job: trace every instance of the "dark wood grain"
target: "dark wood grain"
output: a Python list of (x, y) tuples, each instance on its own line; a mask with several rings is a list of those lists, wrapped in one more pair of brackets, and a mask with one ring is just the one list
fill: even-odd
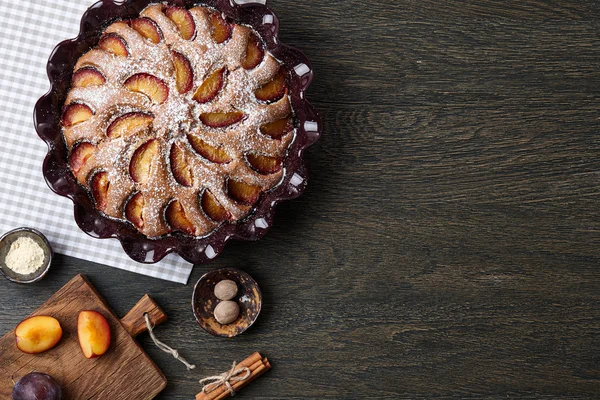
[[(281, 40), (304, 49), (315, 65), (315, 82), (307, 95), (322, 113), (325, 125), (322, 140), (306, 154), (311, 177), (307, 192), (297, 200), (280, 205), (273, 230), (259, 243), (233, 243), (213, 265), (196, 268), (187, 286), (168, 283), (60, 256), (45, 281), (27, 288), (3, 282), (0, 297), (0, 326), (7, 331), (77, 272), (86, 272), (120, 315), (145, 293), (151, 294), (169, 315), (170, 321), (156, 329), (156, 334), (198, 367), (192, 372), (154, 347), (145, 334), (138, 337), (170, 381), (160, 399), (190, 399), (199, 391), (198, 378), (222, 371), (255, 350), (270, 358), (274, 369), (241, 392), (238, 398), (265, 399), (527, 398), (600, 398), (600, 47), (600, 6), (597, 1), (477, 0), (473, 1), (269, 0), (281, 21)], [(191, 308), (192, 285), (207, 269), (234, 265), (247, 271), (258, 281), (264, 294), (263, 311), (254, 327), (231, 341), (212, 337), (196, 326)]]

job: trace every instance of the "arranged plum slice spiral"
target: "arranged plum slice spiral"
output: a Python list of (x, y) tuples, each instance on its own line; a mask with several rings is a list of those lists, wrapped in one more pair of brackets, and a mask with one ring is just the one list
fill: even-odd
[(96, 209), (110, 217), (124, 221), (149, 238), (177, 232), (184, 235), (201, 236), (208, 235), (221, 224), (236, 223), (250, 214), (263, 193), (279, 185), (282, 179), (287, 151), (295, 136), (294, 115), (289, 97), (289, 73), (266, 49), (258, 34), (248, 26), (235, 24), (213, 9), (199, 5), (189, 9), (152, 3), (134, 19), (114, 22), (106, 28), (97, 45), (79, 58), (73, 71), (72, 84), (64, 105), (61, 123), (65, 142), (69, 151), (69, 166), (77, 181), (88, 189)]

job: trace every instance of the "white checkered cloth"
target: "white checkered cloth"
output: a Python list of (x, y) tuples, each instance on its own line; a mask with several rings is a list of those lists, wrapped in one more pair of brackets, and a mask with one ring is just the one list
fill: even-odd
[(0, 0), (0, 233), (22, 226), (36, 228), (45, 234), (56, 252), (83, 259), (158, 278), (182, 283), (186, 283), (193, 267), (175, 254), (171, 254), (157, 264), (144, 264), (133, 261), (124, 252), (116, 239), (97, 239), (90, 237), (78, 228), (73, 219), (73, 205), (70, 200), (55, 194), (47, 187), (40, 168), (47, 151), (46, 144), (36, 135), (32, 118), (34, 103), (50, 88), (46, 73), (47, 60), (55, 45), (64, 40), (77, 36), (81, 16), (93, 2), (89, 0)]

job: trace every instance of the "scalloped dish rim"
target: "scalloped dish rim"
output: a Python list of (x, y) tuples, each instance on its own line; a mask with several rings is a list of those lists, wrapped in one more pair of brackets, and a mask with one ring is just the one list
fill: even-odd
[[(264, 5), (255, 3), (239, 4), (226, 0), (207, 0), (196, 2), (185, 0), (128, 0), (121, 2), (110, 0), (100, 0), (88, 8), (82, 16), (79, 34), (76, 38), (64, 40), (53, 49), (47, 64), (47, 75), (51, 85), (49, 91), (38, 99), (34, 108), (34, 126), (39, 137), (46, 142), (48, 149), (43, 165), (43, 175), (50, 189), (57, 194), (70, 199), (73, 203), (75, 221), (81, 230), (93, 237), (103, 239), (114, 238), (119, 240), (126, 254), (135, 261), (148, 264), (159, 262), (168, 254), (175, 252), (188, 262), (195, 264), (204, 264), (210, 262), (220, 254), (229, 240), (257, 240), (262, 238), (271, 227), (276, 205), (281, 201), (296, 198), (304, 191), (308, 179), (303, 154), (304, 150), (315, 143), (321, 135), (322, 127), (318, 111), (306, 100), (304, 95), (313, 78), (311, 63), (301, 50), (280, 43), (278, 38), (279, 22), (272, 10)], [(221, 224), (205, 236), (194, 237), (176, 232), (156, 238), (149, 238), (140, 233), (127, 223), (104, 215), (95, 208), (86, 189), (76, 182), (68, 166), (65, 147), (59, 122), (60, 114), (70, 83), (70, 79), (76, 61), (86, 51), (93, 46), (108, 23), (118, 19), (135, 17), (146, 6), (155, 3), (165, 3), (189, 8), (198, 5), (204, 5), (215, 8), (236, 22), (250, 26), (261, 36), (267, 50), (277, 58), (288, 70), (291, 76), (290, 97), (297, 122), (295, 136), (289, 147), (284, 163), (284, 172), (281, 182), (269, 191), (263, 193), (248, 217), (234, 222)]]

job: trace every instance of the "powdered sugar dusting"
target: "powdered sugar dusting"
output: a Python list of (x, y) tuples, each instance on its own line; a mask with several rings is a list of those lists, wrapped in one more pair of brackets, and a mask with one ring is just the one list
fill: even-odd
[[(218, 225), (205, 214), (199, 205), (199, 196), (208, 189), (223, 207), (237, 220), (244, 218), (253, 207), (238, 203), (227, 194), (227, 179), (239, 180), (259, 187), (265, 192), (280, 183), (283, 170), (270, 174), (259, 174), (248, 164), (246, 154), (253, 153), (274, 157), (284, 157), (294, 135), (290, 132), (277, 141), (262, 134), (259, 127), (263, 124), (288, 117), (292, 112), (288, 95), (271, 104), (258, 102), (254, 94), (255, 90), (273, 78), (281, 64), (266, 51), (263, 61), (250, 71), (240, 67), (251, 34), (255, 34), (250, 27), (234, 24), (230, 40), (218, 45), (213, 39), (209, 16), (214, 10), (199, 6), (189, 10), (196, 24), (196, 33), (192, 40), (183, 40), (176, 25), (164, 14), (163, 4), (152, 4), (140, 14), (154, 21), (160, 29), (162, 39), (157, 45), (142, 36), (125, 22), (119, 21), (110, 25), (104, 32), (119, 35), (127, 45), (129, 56), (118, 56), (97, 48), (91, 49), (79, 59), (75, 68), (94, 67), (107, 79), (103, 85), (71, 88), (65, 104), (82, 103), (90, 106), (94, 115), (86, 121), (63, 129), (66, 142), (70, 150), (82, 140), (96, 145), (94, 152), (75, 175), (80, 183), (90, 189), (90, 180), (97, 170), (107, 171), (109, 182), (107, 216), (125, 220), (124, 206), (134, 194), (140, 192), (144, 197), (143, 219), (145, 224), (137, 229), (149, 237), (158, 237), (172, 231), (164, 215), (166, 206), (175, 199), (179, 200), (187, 218), (194, 226), (196, 236), (206, 235)], [(145, 94), (129, 90), (122, 84), (131, 76), (140, 73), (149, 74), (161, 80), (168, 89), (168, 98), (159, 105)], [(132, 158), (136, 150), (153, 140), (157, 140), (157, 150), (151, 161), (149, 179), (144, 182), (134, 182), (130, 171)], [(127, 113), (144, 113), (153, 116), (150, 126), (133, 130), (120, 137), (107, 137), (107, 129), (117, 118)], [(195, 92), (209, 75), (223, 67), (227, 70), (224, 85), (216, 97), (202, 105), (193, 99)], [(193, 70), (193, 88), (182, 95), (178, 90), (172, 51), (177, 51), (186, 57)], [(233, 161), (223, 164), (212, 162), (195, 151), (188, 141), (188, 134), (193, 134), (212, 146), (223, 148)], [(244, 120), (224, 128), (213, 128), (203, 124), (199, 118), (203, 113), (240, 111), (244, 113)], [(170, 157), (173, 145), (183, 149), (185, 161), (192, 171), (192, 185), (188, 186), (180, 185), (174, 175)]]

